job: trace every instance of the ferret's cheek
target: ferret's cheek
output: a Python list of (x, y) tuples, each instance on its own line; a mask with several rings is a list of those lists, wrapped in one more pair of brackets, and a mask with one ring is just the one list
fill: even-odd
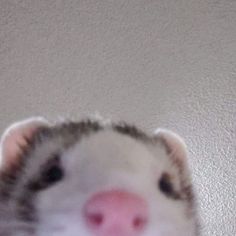
[(194, 236), (194, 222), (192, 218), (188, 218), (185, 211), (186, 207), (184, 202), (177, 201), (175, 200), (171, 200), (164, 196), (160, 196), (156, 199), (152, 199), (150, 203), (152, 205), (150, 213), (150, 225), (147, 231), (148, 236), (156, 235), (165, 236)]
[(77, 215), (72, 214), (68, 213), (69, 214), (58, 214), (54, 215), (42, 216), (41, 221), (40, 219), (38, 227), (36, 231), (36, 236), (76, 236), (80, 235), (87, 236), (91, 236), (84, 225), (82, 219), (78, 218)]

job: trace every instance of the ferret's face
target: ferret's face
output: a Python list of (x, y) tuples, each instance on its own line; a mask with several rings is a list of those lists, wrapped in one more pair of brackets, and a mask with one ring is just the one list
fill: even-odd
[[(15, 195), (20, 199), (29, 198), (29, 206), (34, 215), (32, 222), (36, 225), (31, 236), (196, 236), (196, 221), (191, 190), (191, 186), (185, 159), (177, 155), (184, 155), (184, 150), (178, 150), (180, 143), (176, 143), (171, 140), (151, 137), (135, 137), (120, 130), (109, 127), (80, 137), (77, 141), (74, 136), (73, 142), (65, 144), (63, 134), (56, 138), (49, 138), (34, 147), (29, 154), (28, 160), (25, 164), (23, 173)], [(11, 234), (17, 236), (21, 234)]]

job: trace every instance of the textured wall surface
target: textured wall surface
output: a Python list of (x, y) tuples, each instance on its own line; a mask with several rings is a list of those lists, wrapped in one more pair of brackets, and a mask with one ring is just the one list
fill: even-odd
[(104, 116), (116, 119), (123, 119), (137, 123), (150, 130), (159, 127), (170, 128), (184, 137), (189, 148), (190, 163), (193, 171), (193, 177), (199, 197), (203, 236), (236, 236), (236, 230), (236, 186), (236, 122), (236, 1), (232, 0), (106, 0), (49, 0), (0, 0), (0, 132), (11, 122), (30, 116), (41, 114), (51, 118), (66, 116), (78, 117), (98, 111)]

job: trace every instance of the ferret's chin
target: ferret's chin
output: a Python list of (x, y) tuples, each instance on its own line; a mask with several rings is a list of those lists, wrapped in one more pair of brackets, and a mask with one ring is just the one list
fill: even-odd
[[(86, 230), (86, 228), (79, 224), (73, 224), (65, 225), (67, 224), (62, 225), (58, 224), (59, 225), (42, 225), (42, 227), (39, 227), (35, 235), (33, 236), (131, 236), (133, 235), (121, 234), (117, 234), (115, 231), (114, 233), (110, 232), (109, 234), (101, 234), (97, 235), (90, 231)], [(170, 228), (168, 228), (157, 230), (156, 227), (150, 227), (144, 232), (140, 234), (137, 235), (140, 236), (193, 236), (194, 234), (191, 229), (189, 230), (181, 230)]]

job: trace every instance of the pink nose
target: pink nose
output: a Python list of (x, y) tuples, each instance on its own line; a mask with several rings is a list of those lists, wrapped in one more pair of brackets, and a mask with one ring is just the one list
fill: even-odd
[(85, 204), (84, 210), (84, 214), (86, 222), (89, 228), (93, 231), (95, 236), (136, 236), (140, 234), (146, 226), (148, 219), (148, 210), (146, 202), (139, 196), (135, 194), (127, 192), (121, 191), (109, 191), (105, 192), (102, 192), (95, 195)]

